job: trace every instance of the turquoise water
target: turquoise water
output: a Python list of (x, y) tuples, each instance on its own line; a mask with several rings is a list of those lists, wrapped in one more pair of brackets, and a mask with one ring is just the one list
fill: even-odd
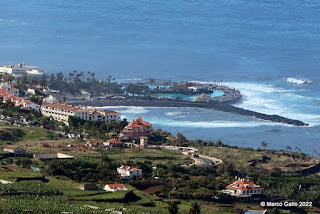
[[(172, 1), (138, 0), (134, 1), (124, 0), (90, 0), (84, 1), (66, 0), (0, 0), (0, 31), (0, 64), (26, 63), (40, 66), (50, 72), (91, 71), (96, 72), (98, 80), (104, 80), (109, 74), (123, 81), (139, 81), (150, 78), (169, 80), (229, 81), (225, 84), (238, 88), (244, 96), (236, 106), (269, 114), (277, 114), (310, 123), (310, 127), (294, 127), (261, 121), (237, 115), (230, 115), (202, 109), (182, 108), (148, 108), (130, 113), (130, 108), (120, 108), (124, 116), (132, 119), (140, 115), (153, 123), (155, 128), (162, 128), (173, 133), (182, 132), (190, 138), (201, 138), (215, 140), (219, 138), (225, 142), (236, 145), (259, 147), (262, 140), (268, 142), (270, 148), (285, 149), (285, 145), (298, 146), (304, 151), (320, 150), (320, 97), (320, 77), (319, 73), (320, 63), (320, 1), (312, 0), (269, 1), (261, 0), (252, 1), (246, 0), (180, 0)], [(287, 83), (287, 77), (311, 80), (312, 84), (308, 86)]]
[[(154, 95), (161, 97), (162, 98), (167, 98), (172, 99), (181, 98), (185, 100), (194, 101), (194, 98), (200, 96), (201, 94), (190, 95), (186, 95), (177, 93), (158, 93)], [(213, 93), (209, 94), (207, 94), (208, 96), (213, 97), (218, 97), (223, 95), (224, 94), (223, 92), (218, 90), (214, 90)]]
[(165, 88), (169, 88), (173, 86), (165, 85), (149, 85), (147, 86), (151, 89), (156, 89), (160, 87), (161, 89)]

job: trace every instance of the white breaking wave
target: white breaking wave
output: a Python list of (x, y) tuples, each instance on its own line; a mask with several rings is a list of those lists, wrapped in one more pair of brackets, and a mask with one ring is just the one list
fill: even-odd
[[(319, 114), (313, 113), (317, 106), (312, 106), (312, 101), (314, 101), (314, 98), (293, 93), (296, 92), (301, 92), (306, 90), (289, 90), (281, 88), (276, 87), (272, 85), (253, 83), (229, 82), (225, 84), (240, 90), (243, 96), (242, 102), (236, 104), (235, 106), (250, 110), (272, 115), (278, 115), (292, 119), (300, 120), (307, 123), (311, 126), (320, 125), (320, 118)], [(309, 113), (305, 107), (310, 106), (313, 111), (312, 113)]]
[(266, 126), (274, 126), (279, 125), (288, 126), (290, 125), (261, 121), (211, 121), (168, 121), (166, 120), (162, 121), (156, 120), (158, 121), (153, 121), (151, 122), (155, 125), (163, 125), (171, 127), (184, 127), (189, 128), (187, 127), (198, 128), (232, 128), (236, 127), (243, 128), (253, 127)]
[(135, 114), (139, 115), (144, 114), (150, 111), (143, 107), (128, 107), (128, 108), (124, 110), (120, 110), (119, 112), (125, 114)]
[(179, 112), (166, 112), (165, 115), (170, 116), (175, 116), (185, 114), (187, 114), (187, 112), (183, 112), (177, 111)]
[(104, 106), (102, 107), (97, 108), (100, 109), (111, 110), (116, 110), (120, 112), (122, 114), (144, 114), (149, 112), (149, 110), (148, 109), (144, 107), (132, 106)]
[(294, 78), (287, 78), (287, 82), (300, 85), (305, 85), (313, 83), (312, 82), (312, 81), (300, 79)]

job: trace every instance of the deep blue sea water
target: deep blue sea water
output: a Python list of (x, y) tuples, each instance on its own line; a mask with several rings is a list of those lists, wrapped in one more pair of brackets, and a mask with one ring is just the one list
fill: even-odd
[[(152, 77), (164, 79), (209, 81), (220, 80), (241, 90), (244, 96), (238, 106), (271, 114), (278, 114), (310, 123), (310, 127), (303, 128), (280, 125), (259, 121), (252, 118), (200, 109), (143, 108), (133, 112), (127, 108), (119, 108), (129, 120), (140, 114), (156, 126), (175, 133), (182, 132), (190, 138), (221, 139), (228, 143), (248, 146), (259, 147), (262, 140), (269, 142), (270, 147), (283, 149), (287, 145), (297, 145), (310, 153), (314, 148), (320, 152), (319, 138), (320, 132), (320, 89), (320, 2), (315, 0), (293, 0), (289, 1), (261, 0), (252, 1), (246, 0), (183, 0), (167, 1), (143, 0), (130, 1), (126, 0), (66, 0), (27, 0), (0, 0), (0, 64), (14, 64), (23, 62), (42, 67), (50, 72), (79, 70), (96, 72), (100, 80), (111, 74), (119, 80), (147, 78)], [(307, 86), (290, 84), (285, 80), (289, 77), (310, 80), (312, 84)]]

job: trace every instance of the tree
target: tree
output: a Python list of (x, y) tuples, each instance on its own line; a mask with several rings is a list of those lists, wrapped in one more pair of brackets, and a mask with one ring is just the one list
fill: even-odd
[(268, 147), (268, 142), (267, 144), (264, 140), (263, 142), (261, 142), (262, 147), (266, 150), (267, 145)]
[(178, 214), (179, 206), (178, 208), (178, 203), (175, 201), (173, 201), (169, 203), (169, 205), (168, 209), (170, 214)]
[(178, 133), (175, 141), (176, 145), (180, 145), (179, 146), (184, 143), (188, 141), (187, 140), (185, 136), (180, 133)]
[(292, 151), (292, 150), (291, 146), (287, 145), (286, 148), (288, 151)]
[(200, 207), (196, 201), (195, 203), (193, 203), (189, 211), (189, 214), (200, 214), (201, 212), (200, 211)]
[(2, 76), (2, 80), (5, 82), (11, 82), (15, 79), (14, 76), (10, 75), (12, 74), (4, 73)]
[(222, 142), (219, 138), (216, 142), (216, 146), (219, 147), (221, 147), (223, 143)]

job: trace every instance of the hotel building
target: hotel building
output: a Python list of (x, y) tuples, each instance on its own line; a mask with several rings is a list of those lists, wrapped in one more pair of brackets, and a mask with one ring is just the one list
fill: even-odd
[(41, 112), (44, 116), (51, 117), (55, 120), (64, 122), (68, 122), (69, 116), (73, 116), (78, 117), (82, 119), (93, 121), (101, 121), (108, 122), (112, 121), (119, 122), (120, 120), (120, 113), (119, 113), (115, 111), (99, 110), (93, 109), (95, 110), (89, 110), (88, 108), (82, 107), (75, 107), (71, 105), (55, 103), (45, 103), (41, 105)]

